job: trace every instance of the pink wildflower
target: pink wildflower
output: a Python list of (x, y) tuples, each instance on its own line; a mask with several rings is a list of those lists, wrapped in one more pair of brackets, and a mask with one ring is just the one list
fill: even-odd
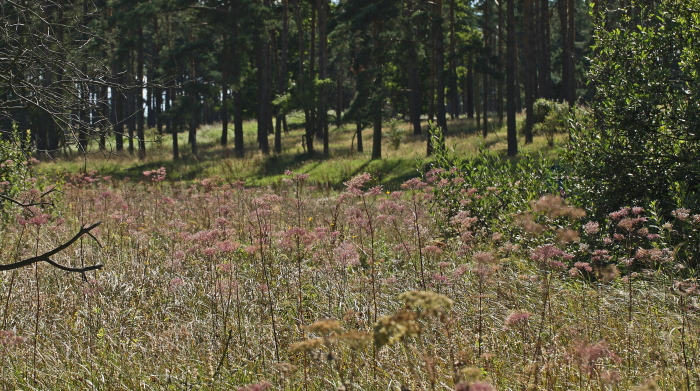
[(156, 170), (146, 171), (143, 172), (143, 175), (150, 179), (153, 182), (157, 183), (162, 181), (165, 180), (166, 176), (166, 171), (164, 167), (160, 167), (160, 168)]
[(584, 225), (584, 230), (587, 234), (591, 235), (597, 233), (599, 230), (599, 223), (594, 221), (590, 221)]
[(532, 315), (530, 312), (524, 311), (514, 311), (506, 317), (504, 323), (507, 329), (508, 326), (515, 326), (527, 322)]

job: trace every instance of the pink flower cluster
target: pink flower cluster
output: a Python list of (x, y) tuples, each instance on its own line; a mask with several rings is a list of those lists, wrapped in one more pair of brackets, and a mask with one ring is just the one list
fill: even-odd
[(143, 175), (147, 177), (153, 182), (157, 183), (162, 181), (165, 180), (166, 176), (166, 170), (164, 167), (160, 167), (160, 168), (156, 170), (146, 171), (143, 172)]

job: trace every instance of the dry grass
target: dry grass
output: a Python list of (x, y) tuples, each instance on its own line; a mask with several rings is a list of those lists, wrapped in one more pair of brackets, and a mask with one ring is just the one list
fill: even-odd
[[(0, 328), (17, 334), (0, 334), (0, 383), (3, 389), (98, 389), (110, 390), (181, 389), (306, 389), (391, 390), (454, 389), (457, 383), (484, 379), (500, 390), (529, 389), (626, 390), (654, 379), (665, 390), (684, 390), (689, 377), (692, 388), (697, 386), (698, 318), (696, 310), (680, 311), (679, 297), (669, 294), (671, 278), (650, 270), (633, 281), (633, 323), (627, 324), (628, 286), (620, 277), (608, 283), (588, 283), (567, 273), (543, 269), (530, 259), (535, 242), (517, 237), (498, 237), (502, 227), (473, 225), (470, 219), (449, 222), (424, 186), (415, 182), (404, 194), (369, 191), (359, 183), (341, 194), (309, 189), (304, 176), (292, 176), (275, 193), (207, 180), (192, 186), (97, 179), (93, 184), (66, 184), (48, 223), (19, 225), (13, 216), (23, 211), (12, 208), (2, 231), (2, 259), (9, 261), (39, 254), (72, 236), (80, 224), (104, 221), (96, 235), (103, 247), (87, 238), (53, 260), (74, 265), (106, 264), (104, 270), (88, 274), (87, 281), (45, 265), (0, 274), (0, 297), (4, 316)], [(543, 308), (544, 279), (551, 277), (550, 295)], [(424, 290), (435, 294), (399, 296), (408, 291)], [(463, 194), (465, 200), (482, 192)]]

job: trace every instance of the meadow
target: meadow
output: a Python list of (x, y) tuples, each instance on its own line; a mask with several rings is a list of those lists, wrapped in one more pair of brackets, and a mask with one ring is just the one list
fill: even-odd
[[(370, 165), (408, 157), (408, 140), (379, 163), (349, 161), (347, 172), (329, 173), (330, 162), (300, 162), (288, 172), (261, 172), (245, 183), (234, 176), (261, 163), (244, 160), (228, 176), (216, 158), (188, 157), (159, 169), (168, 152), (151, 153), (148, 161), (82, 162), (85, 172), (71, 171), (82, 163), (69, 157), (53, 166), (39, 166), (40, 177), (15, 199), (34, 206), (5, 205), (0, 253), (5, 264), (41, 254), (72, 238), (81, 227), (101, 221), (97, 228), (51, 260), (70, 267), (104, 265), (99, 271), (68, 273), (43, 263), (0, 274), (0, 383), (4, 389), (188, 390), (192, 389), (283, 390), (564, 390), (690, 390), (699, 387), (697, 285), (690, 279), (696, 266), (687, 248), (695, 246), (700, 215), (680, 208), (667, 218), (651, 205), (625, 207), (595, 221), (583, 209), (569, 205), (548, 162), (526, 157), (511, 163), (481, 144), (482, 155), (460, 161), (451, 153), (410, 165), (411, 174), (386, 173), (382, 178), (363, 171)], [(467, 138), (447, 142), (454, 147), (477, 143)]]
[[(282, 153), (265, 156), (257, 150), (257, 128), (254, 121), (244, 122), (244, 158), (235, 158), (232, 146), (220, 147), (221, 125), (204, 125), (198, 131), (198, 143), (199, 153), (195, 156), (190, 152), (187, 132), (178, 133), (180, 159), (172, 160), (172, 136), (168, 134), (157, 134), (153, 128), (146, 132), (146, 159), (139, 159), (136, 153), (129, 153), (127, 141), (124, 151), (117, 152), (109, 139), (105, 150), (100, 150), (96, 140), (91, 141), (84, 155), (75, 148), (65, 148), (53, 159), (41, 159), (49, 163), (39, 167), (40, 172), (49, 176), (59, 176), (65, 173), (96, 171), (119, 179), (140, 177), (143, 171), (165, 167), (169, 174), (169, 180), (190, 181), (211, 177), (219, 177), (229, 181), (245, 181), (247, 186), (274, 186), (280, 184), (286, 170), (309, 174), (310, 181), (318, 185), (339, 190), (343, 188), (343, 182), (356, 175), (367, 172), (380, 179), (383, 186), (393, 188), (418, 174), (417, 169), (424, 170), (432, 160), (425, 156), (429, 125), (424, 122), (422, 135), (414, 135), (408, 125), (398, 120), (391, 121), (385, 125), (382, 159), (371, 161), (372, 129), (363, 129), (364, 152), (358, 152), (354, 123), (330, 128), (330, 158), (322, 158), (320, 140), (316, 141), (317, 154), (310, 156), (306, 154), (302, 139), (304, 133), (303, 114), (293, 113), (288, 116), (289, 131), (282, 134)], [(499, 126), (496, 119), (492, 119), (489, 136), (483, 139), (474, 119), (462, 118), (450, 121), (449, 131), (446, 135), (447, 146), (466, 156), (472, 156), (485, 152), (502, 157), (506, 157), (507, 145), (505, 126)], [(520, 141), (522, 154), (556, 156), (566, 141), (566, 135), (557, 133), (554, 146), (549, 148), (544, 136), (536, 137), (534, 143), (525, 145), (523, 136)], [(229, 138), (234, 130), (229, 126)]]

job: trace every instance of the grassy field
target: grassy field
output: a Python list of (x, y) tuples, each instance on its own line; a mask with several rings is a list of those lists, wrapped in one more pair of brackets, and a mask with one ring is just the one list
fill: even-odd
[[(81, 225), (101, 221), (92, 238), (87, 236), (51, 259), (60, 264), (75, 267), (103, 264), (103, 269), (81, 276), (39, 264), (0, 274), (0, 362), (0, 383), (4, 389), (190, 390), (194, 389), (283, 390), (513, 390), (518, 389), (623, 390), (653, 382), (665, 390), (695, 389), (698, 381), (698, 315), (692, 282), (676, 282), (668, 270), (668, 249), (653, 263), (638, 252), (631, 258), (621, 257), (638, 247), (653, 248), (638, 232), (665, 232), (643, 218), (645, 210), (622, 210), (600, 226), (584, 223), (583, 212), (554, 197), (545, 197), (516, 213), (498, 203), (510, 185), (471, 188), (469, 184), (432, 177), (407, 182), (401, 192), (371, 187), (368, 175), (356, 176), (341, 193), (310, 189), (306, 175), (288, 175), (276, 190), (249, 188), (207, 179), (191, 184), (152, 181), (140, 182), (75, 175), (55, 194), (55, 208), (7, 206), (0, 253), (5, 260), (20, 260), (48, 251), (73, 236)], [(697, 224), (683, 215), (663, 230), (680, 230), (683, 223)], [(461, 206), (459, 211), (443, 207), (449, 199)], [(36, 192), (27, 192), (20, 199), (38, 201)], [(595, 256), (618, 260), (605, 267)]]
[[(302, 137), (299, 129), (285, 136), (286, 148), (280, 156), (261, 157), (251, 146), (245, 158), (235, 160), (216, 144), (217, 128), (200, 130), (201, 155), (173, 162), (165, 144), (149, 143), (148, 159), (111, 155), (67, 156), (39, 166), (41, 173), (60, 174), (62, 180), (40, 177), (3, 208), (0, 254), (4, 264), (29, 259), (64, 244), (84, 227), (97, 221), (102, 224), (50, 259), (73, 269), (102, 264), (101, 270), (72, 274), (42, 262), (0, 273), (0, 388), (11, 390), (294, 390), (692, 390), (700, 387), (700, 314), (694, 261), (685, 250), (700, 242), (700, 215), (678, 209), (668, 221), (651, 206), (624, 208), (597, 222), (549, 191), (560, 193), (553, 169), (532, 159), (503, 160), (505, 132), (499, 129), (483, 140), (468, 121), (455, 121), (447, 142), (460, 157), (491, 153), (473, 166), (432, 170), (416, 178), (426, 140), (408, 137), (395, 149), (385, 149), (385, 159), (370, 161), (367, 154), (351, 153), (351, 133), (334, 129), (331, 158), (308, 160), (293, 140)], [(557, 152), (538, 137), (528, 150), (555, 158)], [(246, 123), (249, 142), (255, 129)], [(43, 193), (56, 184), (59, 191)]]
[[(164, 167), (169, 171), (169, 180), (192, 180), (210, 177), (219, 177), (228, 181), (245, 181), (249, 186), (278, 185), (286, 169), (311, 175), (310, 181), (318, 185), (338, 189), (350, 178), (363, 172), (368, 172), (379, 178), (382, 184), (390, 188), (395, 188), (406, 180), (417, 175), (417, 168), (423, 168), (430, 160), (426, 158), (427, 122), (422, 136), (413, 135), (406, 124), (398, 125), (400, 140), (397, 149), (392, 145), (390, 137), (384, 137), (381, 160), (370, 160), (372, 129), (363, 130), (364, 152), (358, 153), (353, 125), (330, 129), (330, 158), (323, 159), (320, 152), (312, 158), (305, 153), (301, 142), (304, 130), (301, 125), (302, 118), (297, 115), (289, 116), (289, 133), (283, 135), (283, 150), (281, 154), (262, 155), (257, 149), (256, 138), (256, 123), (246, 121), (244, 128), (246, 150), (244, 158), (233, 158), (232, 147), (224, 148), (219, 145), (221, 125), (205, 126), (198, 131), (198, 156), (191, 155), (186, 133), (178, 134), (181, 157), (177, 162), (172, 159), (172, 141), (170, 135), (157, 136), (152, 128), (147, 133), (147, 158), (142, 161), (125, 150), (118, 154), (108, 145), (108, 151), (96, 151), (97, 143), (91, 143), (87, 156), (70, 150), (64, 151), (57, 159), (42, 166), (41, 171), (51, 174), (97, 170), (100, 174), (122, 179), (126, 177), (138, 178), (143, 171)], [(472, 156), (485, 151), (505, 157), (507, 148), (505, 128), (499, 127), (495, 119), (491, 119), (492, 131), (485, 140), (476, 128), (475, 120), (460, 119), (448, 122), (449, 131), (446, 137), (447, 146), (463, 156)], [(564, 135), (559, 135), (554, 148), (549, 148), (543, 137), (536, 137), (534, 144), (525, 145), (522, 136), (519, 140), (521, 152), (534, 154), (541, 153), (555, 157), (565, 139)], [(323, 150), (318, 140), (315, 148)], [(229, 139), (233, 135), (230, 128)], [(388, 127), (384, 133), (389, 133)]]

